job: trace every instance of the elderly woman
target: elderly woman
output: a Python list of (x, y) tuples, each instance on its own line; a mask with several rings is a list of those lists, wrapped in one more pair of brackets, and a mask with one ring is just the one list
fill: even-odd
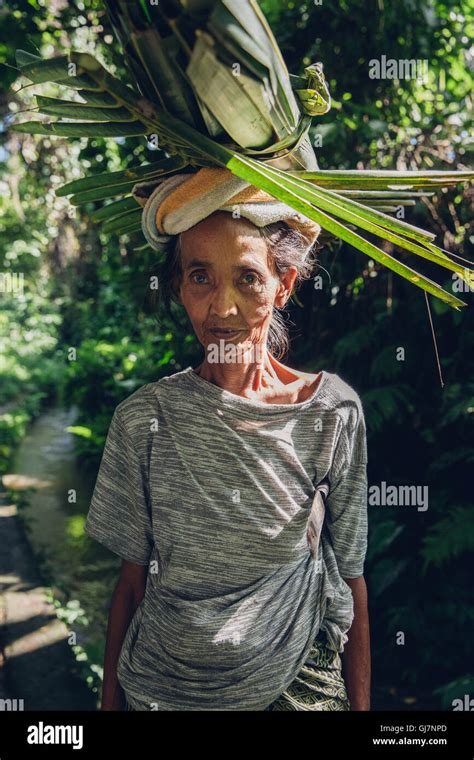
[(287, 337), (278, 310), (283, 309), (297, 284), (312, 273), (309, 257), (319, 229), (311, 234), (303, 216), (261, 225), (226, 210), (215, 210), (197, 223), (189, 223), (170, 246), (160, 274), (161, 296), (181, 303), (205, 352), (202, 363), (141, 387), (115, 408), (86, 524), (86, 532), (122, 558), (122, 566), (110, 607), (104, 667), (102, 710), (370, 710), (370, 661), (367, 595), (363, 569), (367, 545), (367, 451), (363, 409), (358, 394), (339, 377), (324, 370), (311, 374), (290, 368), (279, 361), (287, 348)]

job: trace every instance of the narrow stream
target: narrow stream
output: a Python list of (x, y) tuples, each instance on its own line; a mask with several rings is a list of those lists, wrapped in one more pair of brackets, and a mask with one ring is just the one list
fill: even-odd
[(78, 600), (89, 622), (87, 627), (77, 626), (78, 642), (87, 648), (95, 663), (101, 665), (110, 599), (120, 566), (120, 559), (89, 537), (83, 530), (94, 486), (96, 474), (80, 466), (75, 456), (74, 435), (65, 429), (74, 424), (77, 411), (74, 407), (67, 409), (56, 406), (47, 410), (34, 421), (17, 451), (12, 468), (7, 477), (8, 488), (25, 492), (28, 504), (21, 508), (21, 514), (26, 523), (31, 544), (40, 561), (40, 566), (46, 582), (61, 589), (72, 599)]

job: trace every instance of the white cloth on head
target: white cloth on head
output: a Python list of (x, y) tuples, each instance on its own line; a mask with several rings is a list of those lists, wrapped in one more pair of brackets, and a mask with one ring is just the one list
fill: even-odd
[[(166, 215), (166, 234), (162, 234), (157, 228), (156, 221), (157, 210), (166, 197), (184, 182), (190, 179), (190, 173), (175, 175), (161, 181), (148, 198), (144, 207), (142, 217), (142, 230), (149, 244), (158, 250), (174, 236), (189, 229), (216, 211), (226, 211), (238, 217), (244, 217), (259, 228), (282, 220), (294, 224), (307, 218), (286, 204), (277, 200), (264, 202), (228, 203), (230, 199), (250, 185), (250, 183), (235, 176), (230, 177), (225, 183), (221, 183), (201, 197), (198, 203), (178, 209)], [(146, 183), (139, 183), (133, 187), (133, 192), (141, 186)]]

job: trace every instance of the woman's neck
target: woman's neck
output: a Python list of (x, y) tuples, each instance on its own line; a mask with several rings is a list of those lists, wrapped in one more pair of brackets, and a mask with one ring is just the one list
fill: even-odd
[(194, 370), (199, 376), (232, 393), (243, 397), (271, 403), (299, 403), (312, 394), (322, 374), (315, 375), (297, 372), (286, 367), (268, 352), (265, 348), (262, 352), (263, 362), (230, 362), (210, 363), (206, 359)]

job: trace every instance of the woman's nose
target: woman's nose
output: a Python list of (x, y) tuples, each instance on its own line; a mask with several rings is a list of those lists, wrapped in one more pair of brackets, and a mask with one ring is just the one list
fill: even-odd
[(211, 309), (213, 313), (221, 317), (225, 317), (229, 314), (237, 314), (237, 306), (233, 287), (225, 284), (216, 285), (216, 286), (213, 292), (212, 297)]

